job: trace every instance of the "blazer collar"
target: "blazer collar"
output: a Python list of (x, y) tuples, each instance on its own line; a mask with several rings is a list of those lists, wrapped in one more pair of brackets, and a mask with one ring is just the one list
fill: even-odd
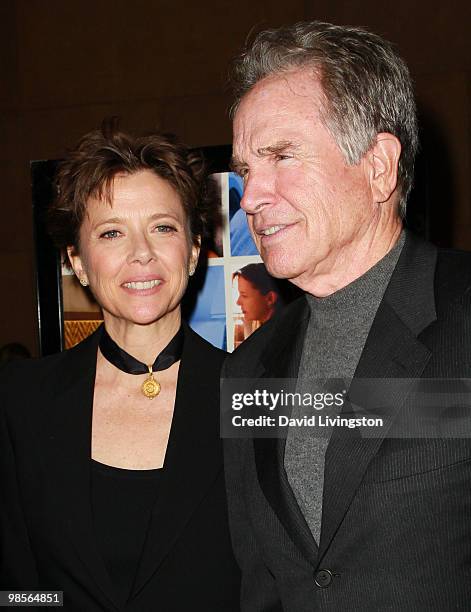
[[(434, 247), (407, 232), (404, 247), (376, 315), (368, 336), (349, 391), (350, 397), (355, 394), (360, 379), (376, 378), (389, 379), (412, 379), (420, 377), (430, 357), (430, 351), (418, 338), (419, 334), (436, 320), (434, 285), (437, 251)], [(325, 461), (323, 504), (323, 516), (319, 557), (320, 561), (335, 534), (362, 480), (369, 463), (380, 447), (386, 434), (373, 438), (361, 438), (354, 433), (349, 437), (335, 429), (327, 450)], [(407, 383), (395, 388), (393, 400), (388, 407), (388, 418), (392, 422), (406, 400), (411, 386)]]
[[(135, 579), (133, 595), (137, 593), (153, 575), (177, 539), (179, 533), (222, 469), (222, 459), (219, 435), (219, 404), (217, 394), (219, 375), (217, 369), (203, 377), (198, 369), (201, 363), (202, 351), (208, 350), (203, 341), (184, 323), (185, 340), (178, 378), (174, 412), (161, 483), (156, 504), (153, 509), (148, 534)], [(101, 332), (99, 328), (93, 335), (63, 355), (60, 368), (54, 372), (55, 380), (45, 384), (49, 387), (58, 389), (47, 407), (47, 444), (48, 466), (53, 472), (63, 492), (60, 497), (61, 513), (67, 517), (68, 529), (78, 554), (89, 573), (89, 578), (101, 595), (104, 609), (119, 609), (122, 605), (118, 600), (94, 536), (90, 491), (91, 427), (97, 350)], [(199, 410), (203, 403), (205, 410)]]
[[(430, 356), (430, 352), (416, 336), (436, 319), (434, 291), (434, 278), (437, 252), (433, 246), (407, 232), (404, 247), (374, 320), (352, 382), (353, 389), (357, 378), (414, 378), (420, 376)], [(255, 439), (254, 446), (258, 477), (265, 495), (295, 543), (313, 565), (318, 564), (337, 530), (350, 504), (370, 461), (382, 443), (383, 438), (361, 439), (347, 439), (334, 432), (326, 454), (323, 507), (323, 517), (319, 551), (292, 492), (283, 466), (285, 440)], [(280, 320), (272, 337), (276, 339), (265, 351), (262, 357), (263, 369), (261, 376), (286, 378), (297, 377), (306, 327), (309, 320), (309, 309), (306, 299), (300, 299)], [(393, 405), (396, 414), (408, 394), (405, 386)]]

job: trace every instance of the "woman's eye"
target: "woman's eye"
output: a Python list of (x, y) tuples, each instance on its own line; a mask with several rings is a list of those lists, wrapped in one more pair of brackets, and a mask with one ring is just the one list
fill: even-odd
[(169, 225), (159, 225), (156, 227), (156, 231), (159, 233), (170, 233), (176, 231), (174, 227)]
[(99, 237), (107, 239), (112, 239), (117, 238), (120, 234), (121, 233), (117, 230), (110, 230), (105, 232)]

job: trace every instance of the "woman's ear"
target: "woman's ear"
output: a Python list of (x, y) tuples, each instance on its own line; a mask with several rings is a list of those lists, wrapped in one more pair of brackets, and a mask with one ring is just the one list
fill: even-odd
[(265, 297), (267, 298), (267, 304), (270, 306), (268, 307), (273, 307), (278, 299), (278, 294), (274, 291), (269, 291), (266, 295)]
[(198, 261), (201, 248), (201, 238), (199, 235), (192, 245), (189, 261), (189, 276), (193, 275), (196, 269)]
[(370, 183), (374, 200), (377, 203), (383, 203), (389, 200), (396, 189), (397, 185), (398, 165), (401, 152), (401, 145), (399, 140), (393, 135), (389, 133), (378, 133), (375, 143), (368, 153), (370, 164)]
[(67, 246), (67, 255), (71, 266), (80, 283), (84, 286), (88, 286), (88, 278), (84, 268), (82, 260), (75, 246)]

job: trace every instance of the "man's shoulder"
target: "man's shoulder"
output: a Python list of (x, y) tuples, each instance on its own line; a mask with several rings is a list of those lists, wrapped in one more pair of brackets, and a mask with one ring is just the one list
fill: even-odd
[[(467, 302), (471, 295), (471, 252), (445, 248), (438, 248), (431, 243), (407, 231), (406, 243), (397, 267), (398, 276), (394, 272), (393, 279), (400, 279), (400, 283), (394, 285), (396, 301), (404, 301), (404, 295), (408, 296), (412, 304), (417, 305), (422, 297), (422, 308), (434, 301), (438, 318), (447, 310), (457, 304), (458, 301)], [(423, 302), (424, 295), (427, 298), (428, 302)]]
[(432, 358), (427, 367), (428, 376), (449, 377), (469, 377), (471, 362), (471, 253), (448, 249), (438, 249), (435, 269), (434, 286), (434, 294), (435, 320), (420, 333), (420, 341), (429, 348), (432, 354)]
[(465, 313), (465, 316), (471, 315), (471, 253), (463, 251), (448, 249), (439, 249), (438, 251), (435, 278), (435, 298), (438, 318), (440, 318), (453, 311), (456, 317), (460, 311)]
[(436, 275), (436, 281), (437, 289), (443, 291), (447, 291), (454, 294), (462, 294), (468, 292), (471, 288), (471, 252), (452, 249), (438, 249)]
[(283, 308), (283, 310), (276, 316), (263, 325), (241, 344), (232, 354), (228, 355), (225, 364), (225, 368), (230, 368), (231, 372), (240, 371), (244, 371), (251, 372), (260, 361), (261, 357), (268, 351), (272, 351), (277, 346), (280, 331), (294, 328), (301, 317), (306, 316), (308, 309), (307, 303), (305, 297), (301, 296)]

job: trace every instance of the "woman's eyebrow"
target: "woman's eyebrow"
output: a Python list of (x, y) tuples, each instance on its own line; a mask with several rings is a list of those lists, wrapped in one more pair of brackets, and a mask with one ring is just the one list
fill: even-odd
[[(146, 218), (149, 221), (156, 221), (160, 219), (171, 219), (177, 222), (180, 222), (180, 220), (177, 216), (169, 212), (164, 213), (155, 213)], [(93, 227), (98, 228), (101, 226), (105, 225), (118, 223), (122, 223), (126, 221), (126, 217), (119, 217), (115, 216), (115, 217), (108, 218), (101, 221)]]

